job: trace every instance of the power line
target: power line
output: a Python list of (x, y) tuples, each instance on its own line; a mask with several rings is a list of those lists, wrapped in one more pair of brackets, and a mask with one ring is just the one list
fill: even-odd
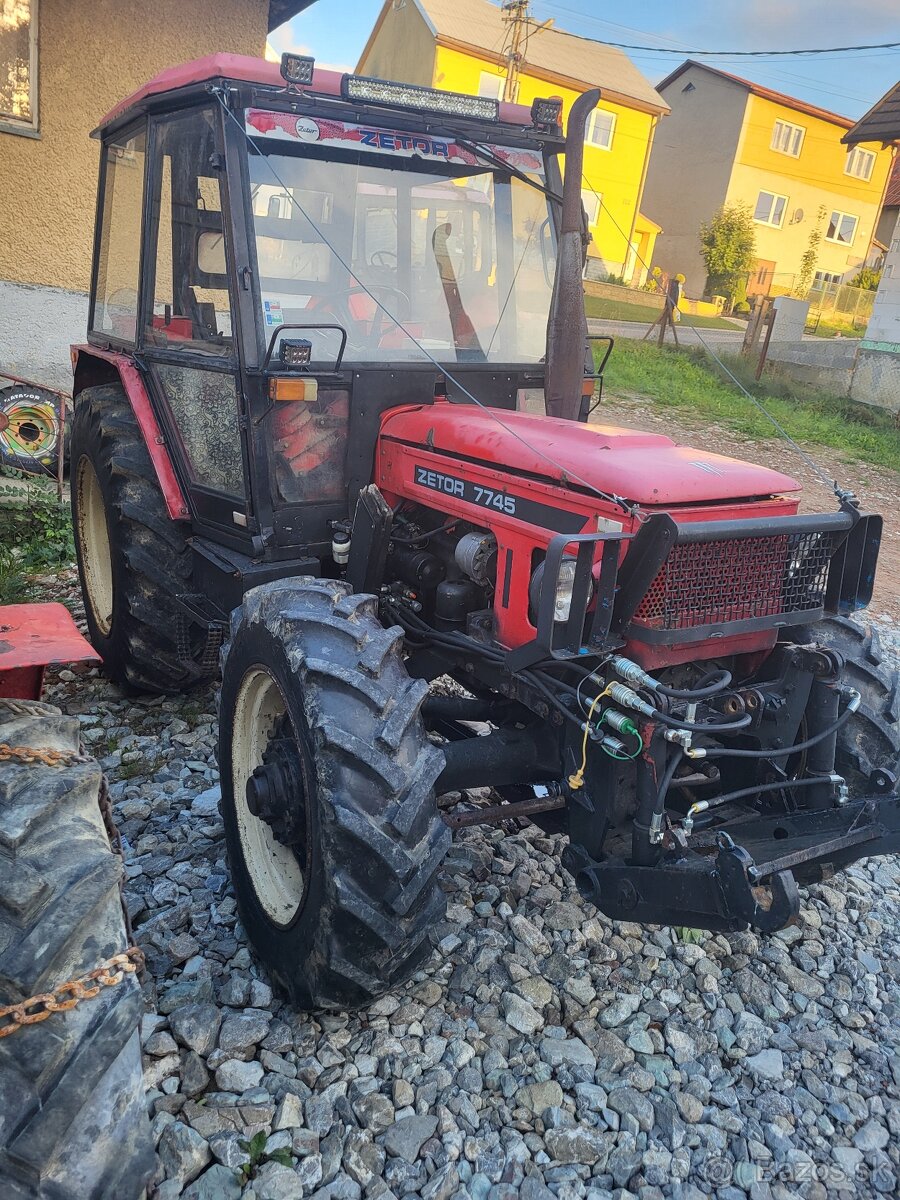
[(900, 48), (900, 42), (895, 42), (822, 48), (760, 51), (756, 50), (684, 50), (677, 48), (659, 47), (604, 40), (604, 44), (618, 48), (651, 53), (685, 55), (692, 57), (771, 57), (823, 55), (872, 50), (888, 50)]

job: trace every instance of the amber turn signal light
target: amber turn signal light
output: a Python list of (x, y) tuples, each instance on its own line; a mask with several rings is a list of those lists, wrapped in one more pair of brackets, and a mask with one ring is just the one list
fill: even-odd
[(268, 393), (270, 399), (274, 401), (290, 401), (315, 402), (317, 398), (317, 380), (309, 377), (274, 377), (269, 379)]

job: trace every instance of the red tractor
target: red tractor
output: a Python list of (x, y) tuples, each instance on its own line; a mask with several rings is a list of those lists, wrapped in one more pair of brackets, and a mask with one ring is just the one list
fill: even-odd
[[(454, 826), (526, 817), (570, 839), (562, 860), (586, 896), (613, 918), (723, 930), (776, 930), (798, 915), (798, 884), (900, 846), (895, 686), (878, 666), (877, 645), (845, 618), (870, 598), (881, 523), (843, 495), (835, 513), (798, 516), (798, 484), (781, 473), (679, 446), (666, 437), (587, 423), (597, 380), (582, 300), (585, 227), (580, 192), (584, 124), (600, 93), (578, 99), (562, 137), (559, 101), (539, 99), (530, 107), (315, 69), (312, 60), (286, 55), (281, 65), (222, 54), (164, 72), (106, 116), (98, 132), (102, 148), (88, 344), (73, 348), (72, 508), (90, 636), (113, 680), (138, 689), (181, 691), (221, 670), (219, 761), (228, 852), (243, 925), (274, 980), (303, 1008), (362, 1006), (407, 977), (425, 957), (445, 903), (437, 878)], [(437, 796), (489, 786), (498, 803), (442, 816)]]

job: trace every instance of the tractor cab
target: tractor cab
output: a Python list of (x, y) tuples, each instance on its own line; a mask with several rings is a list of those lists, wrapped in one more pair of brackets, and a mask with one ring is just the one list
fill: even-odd
[(510, 409), (541, 394), (556, 258), (561, 138), (558, 101), (538, 102), (530, 108), (309, 69), (304, 85), (288, 84), (275, 65), (231, 55), (219, 55), (162, 73), (101, 122), (102, 167), (89, 333), (92, 349), (139, 358), (148, 401), (168, 450), (180, 497), (203, 553), (204, 538), (252, 557), (312, 559), (330, 546), (332, 522), (349, 517), (361, 486), (370, 481), (381, 415), (387, 408), (474, 396), (484, 405)]

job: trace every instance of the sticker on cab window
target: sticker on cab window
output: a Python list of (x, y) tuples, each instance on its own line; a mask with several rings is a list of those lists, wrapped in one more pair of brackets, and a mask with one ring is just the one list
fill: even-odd
[(283, 324), (283, 319), (282, 306), (280, 301), (276, 301), (264, 300), (264, 306), (265, 324), (268, 326), (279, 326)]

